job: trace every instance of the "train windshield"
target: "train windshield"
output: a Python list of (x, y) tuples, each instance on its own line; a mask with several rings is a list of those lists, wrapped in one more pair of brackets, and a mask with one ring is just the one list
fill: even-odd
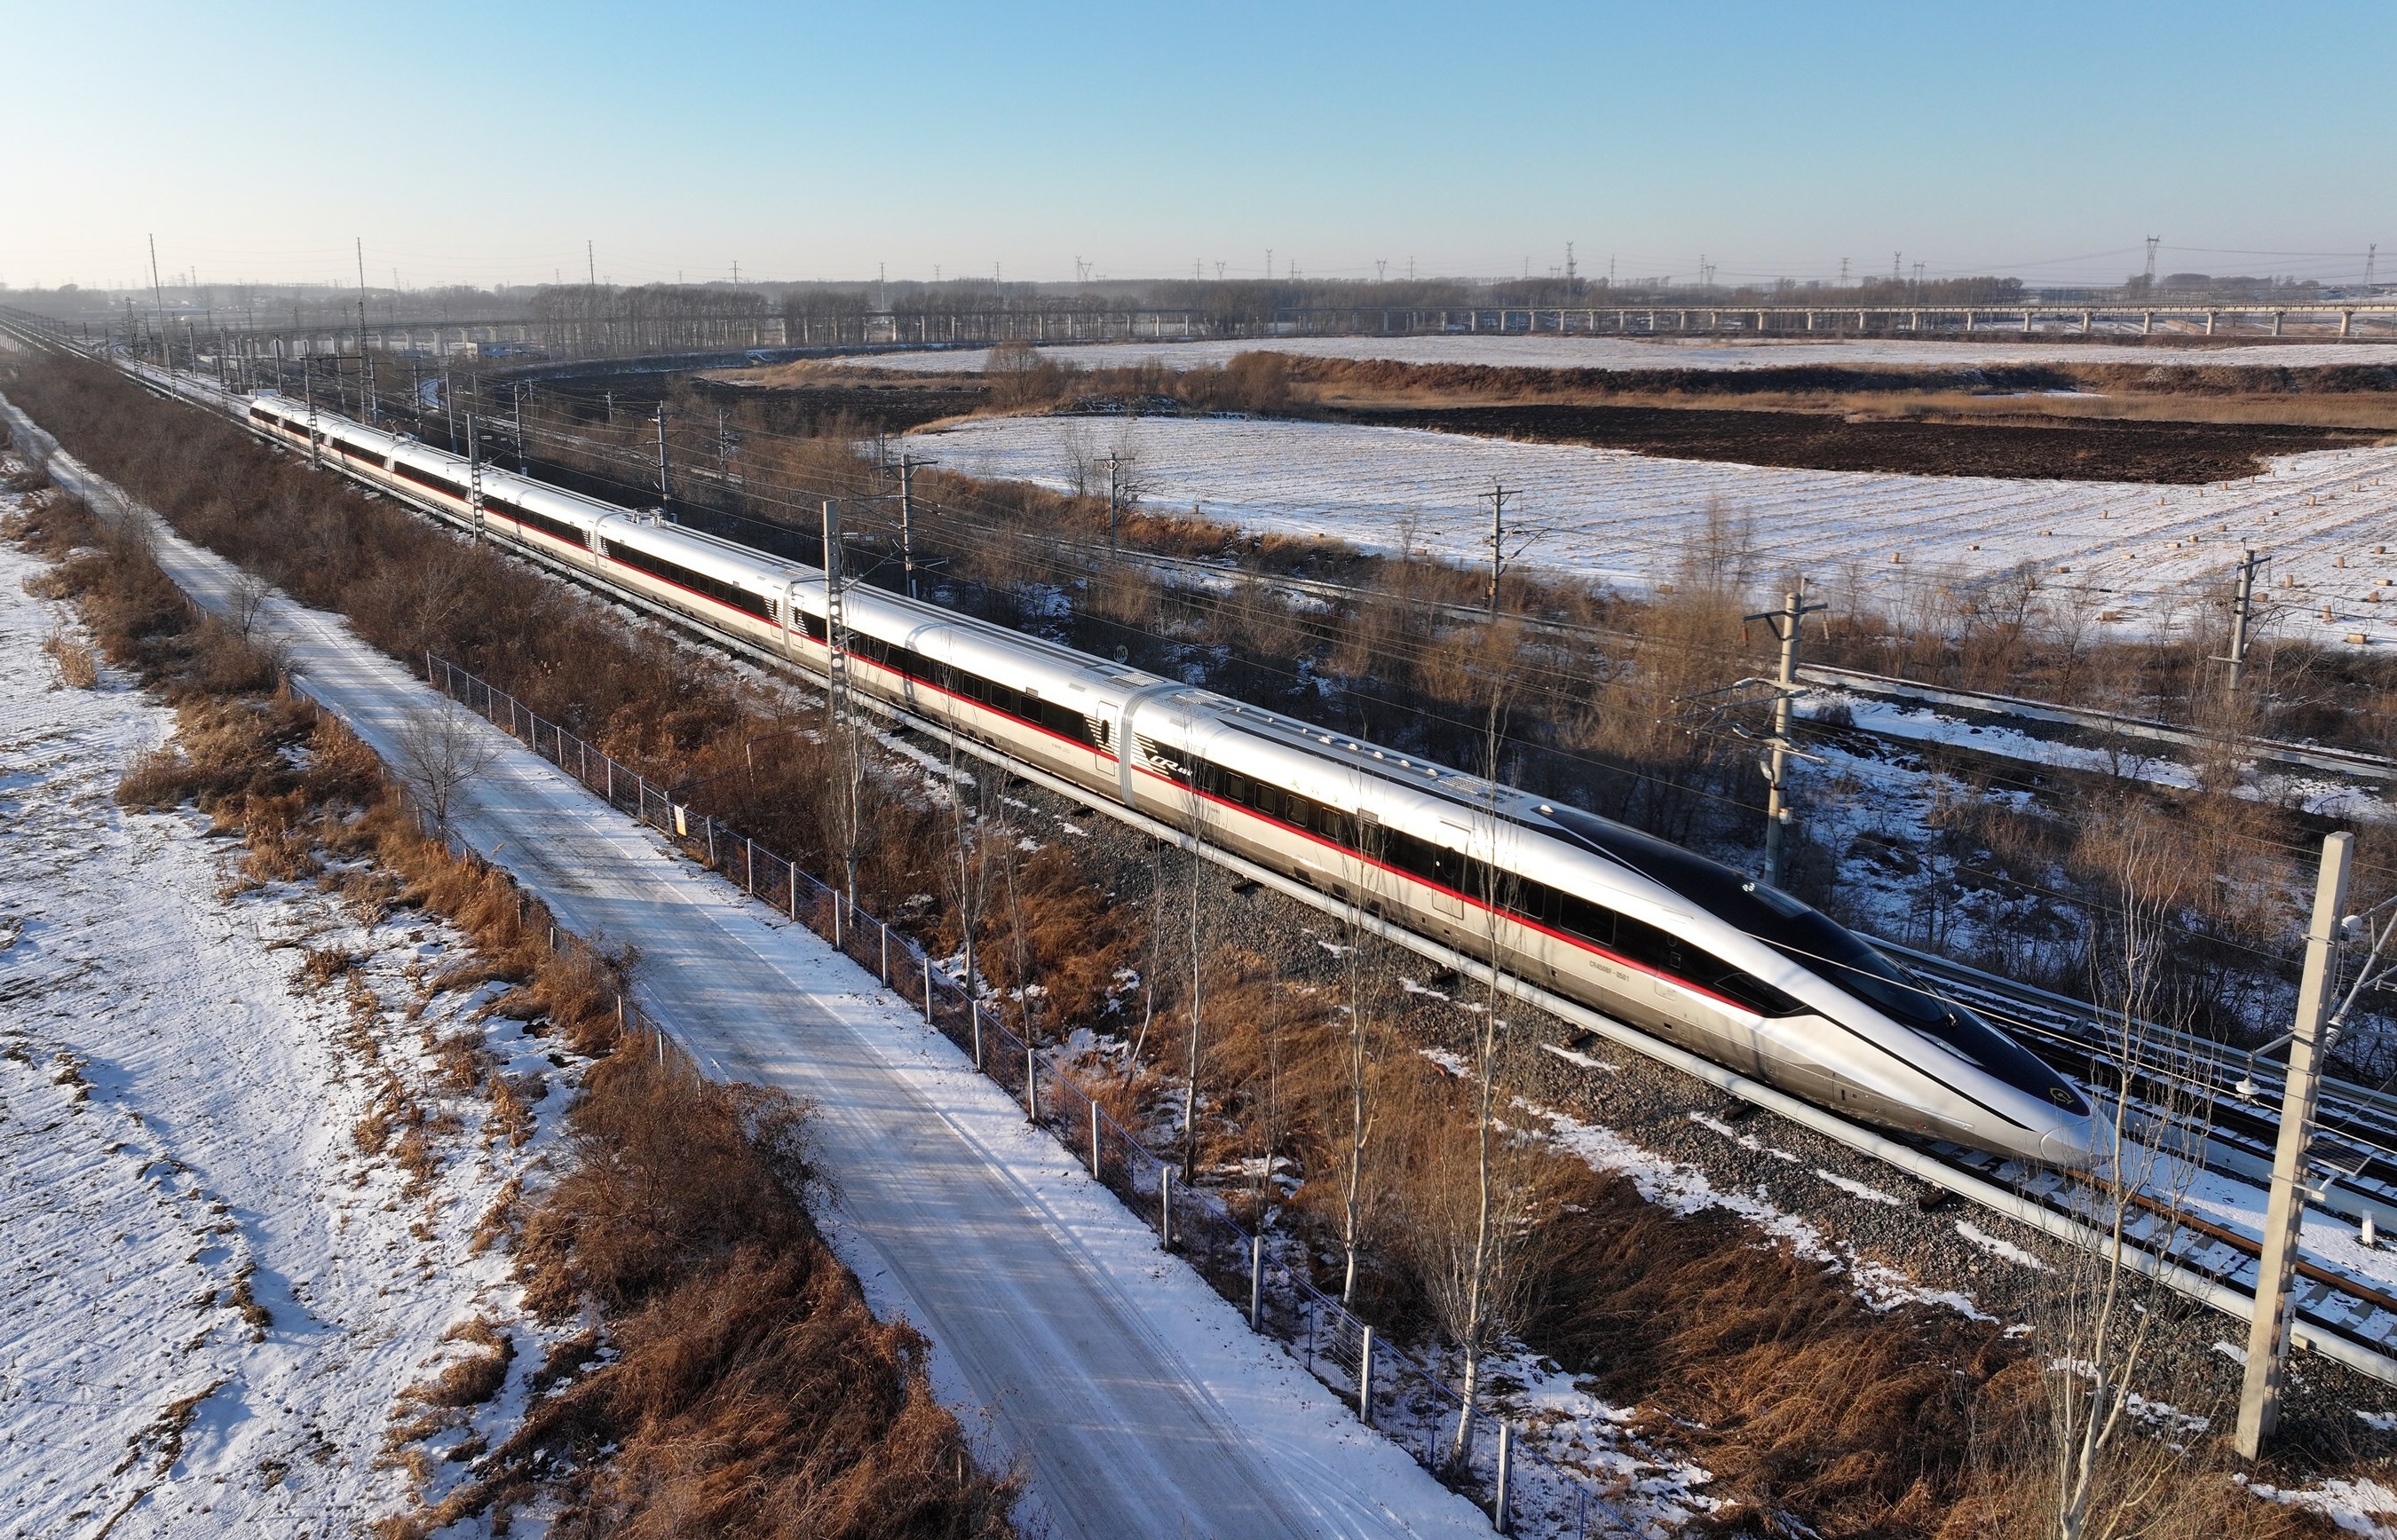
[(1811, 906), (1718, 863), (1664, 841), (1570, 808), (1548, 807), (1544, 814), (1598, 851), (1659, 882), (1910, 1029), (1933, 1039), (2013, 1087), (2077, 1115), (2088, 1110), (2081, 1098), (2052, 1068), (2023, 1046), (1962, 1006), (1949, 1001), (1889, 957)]

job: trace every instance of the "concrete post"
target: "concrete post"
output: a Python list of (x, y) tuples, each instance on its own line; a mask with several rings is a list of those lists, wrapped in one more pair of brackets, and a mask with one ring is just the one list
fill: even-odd
[(1036, 1051), (1033, 1044), (1028, 1039), (1025, 1045), (1026, 1071), (1025, 1101), (1028, 1120), (1037, 1123), (1038, 1118), (1037, 1081), (1038, 1068)]
[(1495, 1533), (1505, 1534), (1511, 1533), (1510, 1502), (1512, 1441), (1513, 1438), (1511, 1425), (1502, 1420), (1500, 1424), (1496, 1456), (1495, 1485), (1492, 1516), (1493, 1528)]
[(928, 952), (923, 960), (923, 990), (924, 1016), (927, 1026), (934, 1024), (934, 1002), (932, 963)]
[(1170, 1251), (1173, 1244), (1172, 1204), (1172, 1166), (1160, 1164), (1159, 1173), (1160, 1233), (1162, 1248)]
[(1358, 1383), (1358, 1413), (1361, 1424), (1369, 1427), (1373, 1426), (1373, 1411), (1372, 1393), (1373, 1329), (1369, 1325), (1363, 1325), (1360, 1333)]
[(1101, 1107), (1094, 1098), (1089, 1101), (1090, 1119), (1091, 1168), (1093, 1180), (1103, 1182), (1102, 1134)]
[(2290, 1292), (2303, 1212), (2305, 1160), (2320, 1087), (2321, 1032), (2330, 1002), (2334, 944), (2348, 894), (2353, 835), (2342, 830), (2326, 837), (2306, 948), (2290, 1052), (2235, 1440), (2241, 1456), (2254, 1461), (2276, 1428), (2293, 1306)]
[(1252, 1274), (1249, 1307), (1249, 1322), (1252, 1330), (1261, 1330), (1262, 1311), (1262, 1290), (1264, 1271), (1264, 1236), (1261, 1232), (1252, 1238)]

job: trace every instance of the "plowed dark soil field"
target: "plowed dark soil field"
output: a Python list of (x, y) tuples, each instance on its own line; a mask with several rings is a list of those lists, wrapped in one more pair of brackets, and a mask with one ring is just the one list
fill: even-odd
[(2255, 475), (2266, 456), (2375, 442), (2377, 435), (2336, 429), (2296, 426), (2083, 420), (2066, 425), (1848, 420), (1839, 415), (1782, 411), (1533, 404), (1391, 408), (1328, 408), (1317, 415), (1337, 421), (1471, 435), (1622, 449), (1655, 455), (1780, 467), (1913, 474), (2198, 484)]

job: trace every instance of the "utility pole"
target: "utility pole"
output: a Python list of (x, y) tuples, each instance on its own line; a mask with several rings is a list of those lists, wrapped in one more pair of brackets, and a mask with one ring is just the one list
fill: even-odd
[(362, 237), (355, 237), (359, 283), (358, 310), (359, 318), (358, 334), (362, 378), (362, 393), (366, 406), (366, 416), (369, 426), (377, 426), (379, 420), (379, 402), (374, 382), (373, 368), (366, 339), (367, 316), (366, 283), (363, 267)]
[(1786, 593), (1783, 609), (1745, 617), (1748, 621), (1771, 624), (1780, 643), (1780, 658), (1774, 705), (1771, 752), (1766, 773), (1769, 785), (1763, 880), (1767, 886), (1777, 887), (1782, 883), (1786, 860), (1784, 828), (1790, 816), (1786, 795), (1787, 768), (1791, 746), (1789, 732), (1792, 703), (1796, 692), (1799, 643), (1804, 615), (1827, 610), (1828, 605), (1805, 603), (1805, 579), (1800, 578), (1796, 590)]
[(2243, 552), (2232, 606), (2232, 629), (2228, 656), (2216, 660), (2229, 664), (2225, 690), (2227, 699), (2235, 700), (2242, 685), (2253, 623), (2255, 579), (2264, 560), (2253, 548)]
[(313, 390), (313, 368), (314, 354), (303, 355), (303, 396), (307, 417), (310, 460), (312, 467), (321, 466), (316, 408)]
[(657, 408), (656, 422), (656, 446), (662, 512), (670, 503), (670, 473), (667, 439), (667, 415), (664, 404), (662, 399)]
[(1492, 555), (1489, 583), (1486, 596), (1488, 621), (1494, 625), (1498, 613), (1501, 580), (1506, 560), (1504, 510), (1508, 497), (1520, 497), (1520, 489), (1509, 490), (1493, 482), (1493, 491), (1482, 496), (1493, 505), (1490, 531), (1487, 540)]
[(918, 596), (912, 541), (912, 475), (916, 467), (936, 463), (929, 460), (920, 460), (903, 453), (901, 463), (901, 504), (900, 529), (904, 593), (911, 599)]
[(163, 287), (159, 275), (155, 248), (154, 233), (149, 236), (149, 246), (154, 282), (154, 300), (158, 319), (161, 358), (172, 373), (171, 355), (167, 343), (163, 298)]
[(839, 502), (828, 500), (822, 503), (825, 606), (825, 644), (827, 650), (826, 703), (829, 722), (836, 727), (844, 719), (848, 679), (848, 649), (842, 597), (843, 579)]
[(512, 435), (519, 463), (519, 474), (529, 474), (529, 463), (526, 453), (523, 427), (522, 402), (523, 389), (519, 383), (510, 382), (513, 419)]
[(2348, 895), (2353, 835), (2343, 830), (2326, 837), (2308, 937), (2280, 1118), (2280, 1124), (2235, 1439), (2239, 1454), (2253, 1462), (2277, 1427), (2293, 1306), (2290, 1292), (2305, 1199), (2306, 1158), (2318, 1100), (2324, 1019), (2330, 1002), (2334, 949)]
[(482, 462), (479, 451), (478, 419), (470, 411), (467, 420), (467, 455), (469, 462), (469, 503), (475, 536), (478, 541), (484, 537), (485, 522), (482, 486)]
[(1108, 497), (1108, 534), (1111, 552), (1119, 549), (1120, 463), (1119, 454), (1112, 449), (1106, 461), (1109, 470)]

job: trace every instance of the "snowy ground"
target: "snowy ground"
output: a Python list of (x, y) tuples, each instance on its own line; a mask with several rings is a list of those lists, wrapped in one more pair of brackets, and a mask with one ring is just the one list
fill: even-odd
[[(170, 732), (172, 716), (114, 675), (95, 691), (63, 688), (39, 644), (70, 619), (21, 588), (39, 565), (0, 545), (0, 1535), (208, 1534), (347, 1535), (408, 1507), (416, 1461), (439, 1489), (460, 1470), (444, 1453), (512, 1423), (544, 1342), (523, 1319), (504, 1254), (475, 1246), (475, 1229), (504, 1182), (542, 1159), (546, 1136), (521, 1149), (484, 1142), (484, 1102), (435, 1086), (431, 1042), (462, 1032), (497, 1051), (543, 1116), (563, 1105), (558, 1067), (516, 1022), (475, 1019), (489, 988), (432, 993), (427, 981), (462, 950), (458, 935), (407, 910), (374, 927), (312, 882), (232, 891), (241, 847), (210, 837), (201, 814), (122, 812), (111, 797), (127, 755)], [(481, 1319), (513, 1349), (514, 1366), (493, 1403), (434, 1416), (408, 1440), (394, 1419), (425, 1414), (401, 1394), (485, 1348), (444, 1335)], [(435, 1170), (420, 1184), (394, 1158), (363, 1155), (353, 1131), (395, 1083), (426, 1109)], [(314, 986), (300, 976), (310, 948), (355, 959), (348, 973)]]
[(2090, 628), (2144, 635), (2186, 614), (2192, 587), (2218, 579), (2248, 545), (2272, 555), (2268, 582), (2283, 634), (2397, 637), (2397, 557), (2386, 554), (2397, 508), (2397, 447), (2320, 451), (2277, 458), (2259, 477), (2200, 487), (1815, 471), (1657, 458), (1621, 450), (1460, 436), (1419, 430), (1274, 421), (1005, 416), (914, 435), (955, 473), (1068, 489), (1076, 468), (1118, 451), (1132, 459), (1142, 499), (1155, 508), (1189, 509), (1258, 531), (1332, 537), (1378, 550), (1407, 548), (1466, 564), (1485, 560), (1491, 485), (1520, 489), (1508, 516), (1531, 541), (1523, 563), (1639, 588), (1669, 582), (1712, 510), (1754, 523), (1761, 578), (1792, 569), (1834, 591), (1898, 607), (2021, 563), (2034, 564), (2058, 604), (2080, 607)]
[[(508, 869), (578, 934), (639, 944), (638, 998), (716, 1073), (788, 1089), (812, 1101), (816, 1163), (830, 1181), (829, 1230), (880, 1315), (904, 1315), (931, 1339), (933, 1381), (1001, 1465), (1019, 1460), (1032, 1478), (1028, 1513), (1052, 1535), (1380, 1536), (1487, 1533), (1487, 1520), (1356, 1419), (1278, 1346), (1264, 1340), (1045, 1133), (908, 1006), (822, 941), (699, 869), (517, 744), (493, 732), (496, 759), (457, 817), (460, 835)], [(329, 616), (274, 598), (263, 614), (309, 689), (372, 744), (389, 751), (413, 713), (440, 707), (439, 699)], [(160, 529), (158, 559), (186, 591), (212, 608), (229, 604), (237, 576), (224, 562)]]
[[(2294, 367), (2397, 362), (2397, 342), (2256, 342), (2161, 348), (2129, 343), (1972, 341), (1763, 341), (1487, 334), (1403, 337), (1290, 337), (1229, 341), (1053, 344), (1049, 352), (1089, 368), (1126, 367), (1155, 359), (1177, 369), (1219, 365), (1242, 352), (1273, 351), (1305, 356), (1388, 360), (1411, 364), (1465, 364), (1546, 368), (1654, 369), (1898, 366), (1945, 368), (2057, 363)], [(958, 349), (884, 354), (858, 360), (868, 367), (919, 372), (979, 372), (986, 366), (987, 349)]]
[[(1792, 708), (1801, 718), (1814, 718), (1835, 706), (1844, 708), (1856, 730), (1900, 743), (1938, 744), (2034, 765), (2079, 770), (2174, 789), (2189, 789), (2201, 783), (2197, 770), (2173, 756), (2172, 746), (2146, 740), (2125, 738), (2103, 746), (2035, 735), (2020, 730), (1933, 709), (1832, 690), (1808, 691), (1796, 699)], [(2331, 775), (2294, 773), (2251, 761), (2242, 764), (2238, 794), (2270, 805), (2291, 807), (2314, 816), (2381, 821), (2397, 818), (2397, 808), (2374, 786), (2363, 786)]]

